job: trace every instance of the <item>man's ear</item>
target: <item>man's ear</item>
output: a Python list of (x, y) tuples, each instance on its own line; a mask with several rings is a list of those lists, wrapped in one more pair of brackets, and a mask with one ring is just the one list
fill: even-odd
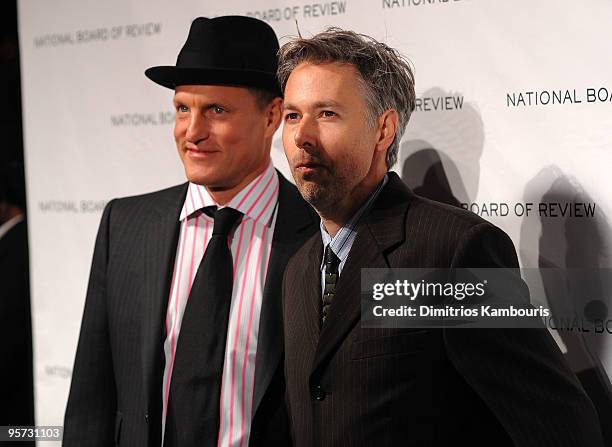
[(272, 137), (280, 125), (282, 116), (282, 99), (279, 97), (275, 97), (266, 107), (266, 128), (265, 137)]
[(388, 109), (379, 117), (377, 123), (378, 127), (376, 147), (376, 151), (386, 151), (393, 142), (395, 137), (399, 119), (397, 111), (393, 109)]

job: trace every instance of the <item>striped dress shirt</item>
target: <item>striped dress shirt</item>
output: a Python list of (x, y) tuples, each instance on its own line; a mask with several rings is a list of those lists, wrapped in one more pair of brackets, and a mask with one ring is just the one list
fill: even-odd
[[(362, 217), (366, 215), (372, 207), (375, 201), (388, 181), (388, 173), (381, 183), (362, 206), (351, 218), (344, 226), (340, 228), (334, 237), (328, 233), (322, 221), (320, 223), (320, 230), (322, 237), (323, 253), (329, 244), (331, 249), (340, 261), (338, 268), (338, 276), (340, 276), (354, 242), (357, 236), (357, 229)], [(322, 297), (324, 295), (325, 285), (325, 260), (323, 256), (320, 264)]]
[[(247, 447), (249, 441), (258, 334), (261, 306), (277, 211), (279, 182), (276, 171), (270, 162), (266, 170), (236, 195), (226, 206), (242, 212), (243, 217), (230, 235), (231, 250), (233, 261), (233, 285), (221, 389), (219, 437), (218, 445), (222, 447)], [(214, 222), (212, 218), (202, 212), (202, 208), (217, 205), (204, 186), (190, 183), (180, 217), (180, 233), (170, 290), (165, 326), (167, 335), (164, 344), (165, 366), (163, 378), (163, 396), (162, 433), (164, 433), (172, 369), (184, 311), (197, 270), (211, 236)]]

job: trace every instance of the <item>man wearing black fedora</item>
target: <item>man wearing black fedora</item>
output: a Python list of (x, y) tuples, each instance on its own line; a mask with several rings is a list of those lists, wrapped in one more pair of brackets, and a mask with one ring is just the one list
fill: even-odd
[(270, 163), (271, 141), (281, 119), (281, 98), (275, 75), (278, 42), (273, 30), (264, 22), (248, 17), (195, 18), (175, 66), (151, 67), (144, 74), (158, 84), (174, 90), (176, 117), (174, 136), (188, 182), (158, 192), (110, 201), (105, 209), (98, 232), (65, 419), (64, 440), (65, 446), (249, 446), (290, 444), (287, 411), (284, 404), (283, 349), (280, 299), (283, 270), (289, 258), (317, 229), (316, 216), (297, 191)]

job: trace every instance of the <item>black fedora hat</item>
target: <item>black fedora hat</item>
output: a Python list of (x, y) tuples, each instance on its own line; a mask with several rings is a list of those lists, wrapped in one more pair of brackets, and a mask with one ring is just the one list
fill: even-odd
[(222, 16), (214, 18), (199, 17), (192, 22), (188, 37), (177, 58), (176, 66), (158, 66), (147, 69), (144, 74), (153, 81), (165, 87), (173, 89), (179, 85), (231, 85), (262, 88), (281, 95), (276, 77), (278, 41), (273, 29), (263, 21), (251, 17), (241, 16)]

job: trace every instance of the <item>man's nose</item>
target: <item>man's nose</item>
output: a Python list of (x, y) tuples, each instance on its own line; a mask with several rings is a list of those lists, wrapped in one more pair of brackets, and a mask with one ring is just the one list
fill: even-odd
[(186, 137), (188, 141), (196, 143), (201, 140), (208, 138), (210, 130), (209, 128), (209, 124), (206, 119), (201, 113), (194, 111), (190, 116), (189, 120), (189, 124), (187, 128)]
[(317, 135), (316, 123), (311, 118), (303, 116), (298, 124), (295, 129), (294, 138), (295, 145), (299, 148), (307, 151), (312, 149), (316, 147)]

